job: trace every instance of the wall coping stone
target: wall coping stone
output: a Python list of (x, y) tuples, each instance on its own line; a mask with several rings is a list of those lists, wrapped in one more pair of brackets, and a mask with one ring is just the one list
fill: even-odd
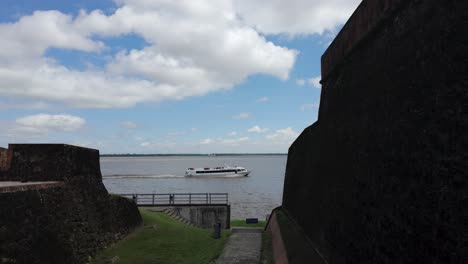
[(64, 182), (58, 181), (28, 182), (10, 181), (0, 181), (0, 193), (4, 193), (15, 192), (33, 190), (51, 188), (59, 187), (63, 187), (64, 186)]
[(357, 8), (321, 57), (321, 77), (323, 81), (338, 67), (353, 50), (384, 22), (402, 5), (400, 4), (407, 2), (402, 0), (363, 0)]

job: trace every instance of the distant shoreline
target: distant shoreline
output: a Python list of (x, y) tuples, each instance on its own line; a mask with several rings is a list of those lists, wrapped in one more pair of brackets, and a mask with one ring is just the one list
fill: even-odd
[(287, 153), (223, 153), (201, 154), (186, 154), (183, 153), (179, 154), (101, 154), (100, 157), (157, 157), (178, 156), (208, 156), (212, 157), (221, 156), (277, 156), (281, 155), (282, 156), (287, 155)]

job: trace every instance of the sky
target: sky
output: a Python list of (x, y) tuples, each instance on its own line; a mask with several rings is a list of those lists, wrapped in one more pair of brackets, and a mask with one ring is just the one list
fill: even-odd
[(305, 128), (316, 121), (320, 102), (320, 57), (360, 2), (356, 0), (107, 0), (1, 0), (0, 6), (0, 146), (7, 147), (8, 143), (64, 143), (98, 149), (103, 153), (286, 153), (290, 145)]

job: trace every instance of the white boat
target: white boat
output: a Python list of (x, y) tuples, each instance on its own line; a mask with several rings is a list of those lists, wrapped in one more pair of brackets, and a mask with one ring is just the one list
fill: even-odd
[(203, 176), (234, 177), (238, 177), (247, 176), (251, 172), (249, 171), (243, 167), (237, 166), (232, 167), (230, 166), (224, 166), (222, 167), (218, 167), (210, 168), (212, 167), (198, 168), (188, 168), (185, 173), (185, 176), (189, 177), (194, 176)]

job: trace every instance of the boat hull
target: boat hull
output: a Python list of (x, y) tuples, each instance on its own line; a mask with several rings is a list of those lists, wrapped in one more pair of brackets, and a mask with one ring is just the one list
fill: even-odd
[(188, 177), (246, 177), (249, 175), (250, 171), (245, 171), (247, 172), (228, 173), (189, 173), (184, 176)]

